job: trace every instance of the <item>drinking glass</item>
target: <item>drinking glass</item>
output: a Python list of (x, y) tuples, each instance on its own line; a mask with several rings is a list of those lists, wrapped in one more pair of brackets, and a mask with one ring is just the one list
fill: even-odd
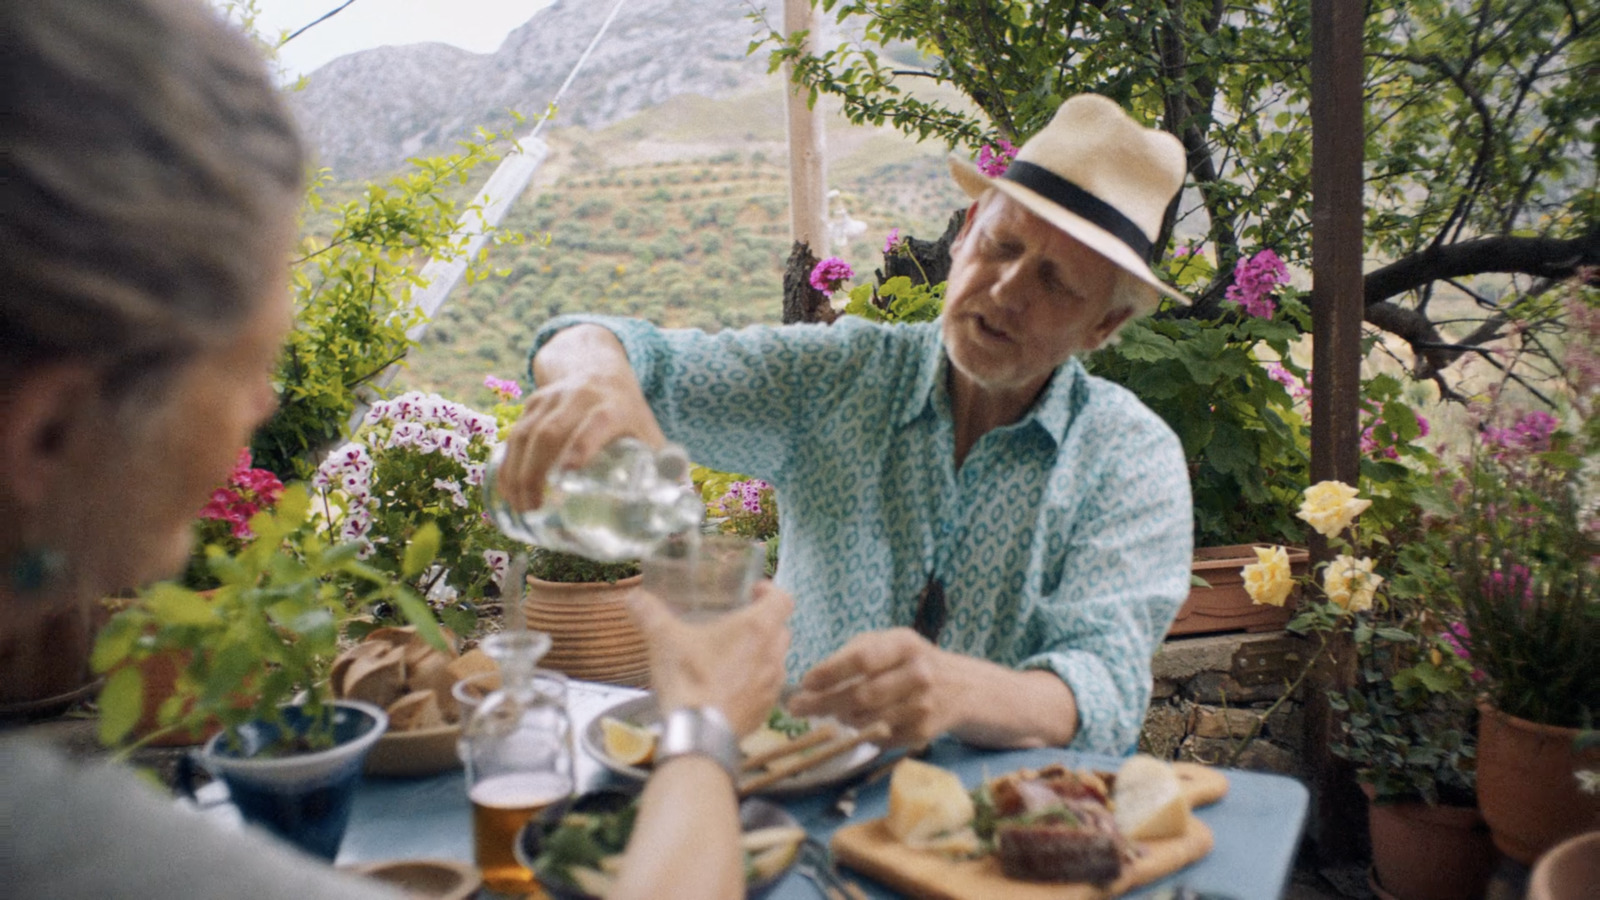
[(763, 573), (765, 562), (765, 545), (731, 535), (700, 535), (693, 533), (665, 541), (641, 561), (642, 579), (641, 588), (660, 599), (687, 622), (709, 619), (743, 606), (750, 601), (752, 588)]
[(550, 647), (551, 637), (538, 631), (511, 631), (491, 635), (483, 640), (483, 648), (500, 666), (501, 688), (485, 697), (465, 722), (457, 750), (464, 765), (473, 814), (475, 857), (488, 888), (506, 894), (522, 894), (534, 891), (534, 875), (516, 861), (512, 847), (523, 825), (550, 805), (568, 797), (574, 788), (572, 724), (566, 706), (566, 680), (558, 673), (536, 670), (537, 663)]

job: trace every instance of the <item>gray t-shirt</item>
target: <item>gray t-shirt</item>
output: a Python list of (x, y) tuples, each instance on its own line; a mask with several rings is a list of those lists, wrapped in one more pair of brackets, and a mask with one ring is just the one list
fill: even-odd
[(314, 900), (318, 898), (348, 898), (352, 900), (396, 900), (399, 896), (378, 885), (342, 874), (258, 830), (222, 828), (212, 819), (179, 807), (124, 766), (74, 763), (45, 743), (16, 736), (0, 737), (0, 898), (36, 899), (127, 898), (138, 900), (239, 897), (254, 900)]

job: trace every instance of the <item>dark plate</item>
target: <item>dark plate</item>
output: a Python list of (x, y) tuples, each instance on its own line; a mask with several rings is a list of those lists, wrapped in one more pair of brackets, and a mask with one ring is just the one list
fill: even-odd
[[(604, 813), (617, 811), (634, 802), (640, 790), (640, 785), (627, 788), (608, 788), (588, 793), (551, 806), (522, 829), (514, 846), (515, 855), (520, 864), (532, 870), (546, 892), (556, 900), (599, 900), (594, 897), (534, 866), (533, 862), (539, 854), (543, 840), (568, 812)], [(741, 829), (747, 832), (762, 828), (786, 826), (799, 827), (799, 822), (779, 805), (757, 798), (748, 798), (740, 804)], [(768, 879), (747, 885), (746, 900), (763, 900), (793, 868), (792, 864)]]

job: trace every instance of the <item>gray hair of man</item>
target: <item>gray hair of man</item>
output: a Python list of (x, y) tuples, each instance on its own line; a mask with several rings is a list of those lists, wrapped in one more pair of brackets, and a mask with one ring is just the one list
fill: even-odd
[(254, 45), (197, 0), (6, 0), (0, 9), (0, 210), (0, 378), (49, 360), (82, 360), (103, 367), (102, 386), (108, 398), (171, 369), (190, 354), (230, 337), (248, 316), (279, 260), (257, 249), (270, 234), (291, 224), (304, 184), (305, 155), (292, 120)]
[(1102, 347), (1116, 343), (1123, 329), (1129, 322), (1152, 313), (1159, 307), (1161, 295), (1134, 274), (1120, 267), (1115, 267), (1115, 278), (1111, 290), (1111, 303), (1109, 312), (1115, 314), (1126, 310), (1129, 314), (1106, 339)]

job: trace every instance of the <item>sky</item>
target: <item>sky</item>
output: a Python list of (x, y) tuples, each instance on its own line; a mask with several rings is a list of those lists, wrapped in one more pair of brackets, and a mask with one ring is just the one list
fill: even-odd
[[(474, 52), (489, 53), (498, 48), (508, 32), (531, 18), (535, 12), (550, 4), (551, 0), (356, 0), (347, 8), (284, 45), (280, 51), (280, 62), (290, 77), (308, 73), (339, 56), (371, 47), (435, 41), (448, 43)], [(286, 29), (293, 32), (339, 6), (344, 0), (257, 0), (260, 33), (274, 36)]]

